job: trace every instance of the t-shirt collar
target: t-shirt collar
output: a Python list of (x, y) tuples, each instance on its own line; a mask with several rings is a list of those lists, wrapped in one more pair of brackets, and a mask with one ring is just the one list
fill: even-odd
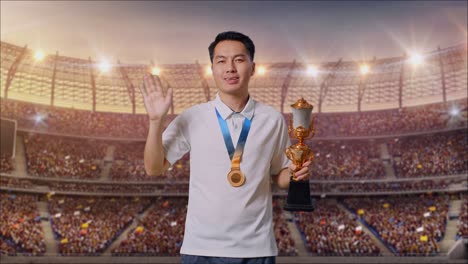
[[(213, 103), (216, 108), (223, 119), (225, 120), (230, 116), (235, 113), (236, 113), (225, 104), (224, 103), (220, 98), (218, 93), (217, 92), (216, 97), (213, 101)], [(255, 106), (255, 102), (249, 94), (249, 98), (247, 103), (244, 108), (240, 113), (241, 114), (245, 117), (250, 120), (253, 118)]]

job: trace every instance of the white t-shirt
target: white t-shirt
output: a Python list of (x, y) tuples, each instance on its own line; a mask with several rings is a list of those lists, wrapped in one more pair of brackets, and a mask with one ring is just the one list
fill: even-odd
[[(181, 254), (223, 257), (239, 257), (243, 258), (277, 256), (277, 248), (273, 230), (271, 176), (277, 174), (284, 168), (288, 167), (290, 162), (283, 152), (290, 144), (287, 128), (282, 115), (273, 108), (255, 101), (251, 97), (241, 113), (235, 113), (221, 101), (218, 94), (215, 100), (191, 107), (175, 118), (163, 133), (163, 143), (167, 160), (173, 164), (190, 150), (190, 170), (189, 199), (184, 238)], [(233, 188), (228, 181), (227, 176), (231, 167), (231, 163), (217, 118), (215, 107), (228, 125), (235, 149), (245, 116), (251, 120), (251, 128), (245, 146), (240, 166), (246, 178), (245, 185)]]

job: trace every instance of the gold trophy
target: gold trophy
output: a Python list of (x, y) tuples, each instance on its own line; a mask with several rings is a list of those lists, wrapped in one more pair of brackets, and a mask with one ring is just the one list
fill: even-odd
[[(303, 143), (305, 139), (311, 138), (315, 135), (314, 120), (310, 121), (313, 108), (304, 98), (300, 98), (295, 104), (291, 105), (293, 113), (293, 116), (289, 123), (289, 135), (298, 139), (298, 143), (290, 146), (285, 151), (287, 158), (293, 162), (299, 170), (305, 162), (313, 160), (314, 156), (310, 148)], [(310, 195), (310, 188), (308, 180), (298, 180), (293, 176), (291, 176), (286, 205), (284, 207), (285, 210), (290, 211), (314, 211), (314, 205)]]

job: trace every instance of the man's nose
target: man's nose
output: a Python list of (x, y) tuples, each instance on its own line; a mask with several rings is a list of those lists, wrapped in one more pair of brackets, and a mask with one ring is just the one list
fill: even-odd
[(231, 62), (227, 62), (226, 68), (226, 72), (235, 72), (237, 71), (235, 65), (233, 61), (229, 61)]

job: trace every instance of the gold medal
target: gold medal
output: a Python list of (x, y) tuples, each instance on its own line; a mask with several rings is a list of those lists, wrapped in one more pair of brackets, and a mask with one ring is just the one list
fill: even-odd
[(227, 177), (230, 184), (234, 187), (239, 187), (243, 185), (245, 183), (246, 179), (246, 178), (242, 172), (238, 169), (231, 169)]
[(227, 176), (229, 183), (234, 187), (239, 187), (245, 184), (246, 178), (240, 169), (240, 163), (247, 137), (250, 129), (251, 123), (250, 119), (245, 118), (243, 123), (241, 133), (240, 133), (236, 148), (234, 150), (233, 147), (232, 141), (226, 121), (222, 118), (217, 109), (215, 109), (219, 123), (228, 152), (229, 156), (231, 160), (231, 170)]

